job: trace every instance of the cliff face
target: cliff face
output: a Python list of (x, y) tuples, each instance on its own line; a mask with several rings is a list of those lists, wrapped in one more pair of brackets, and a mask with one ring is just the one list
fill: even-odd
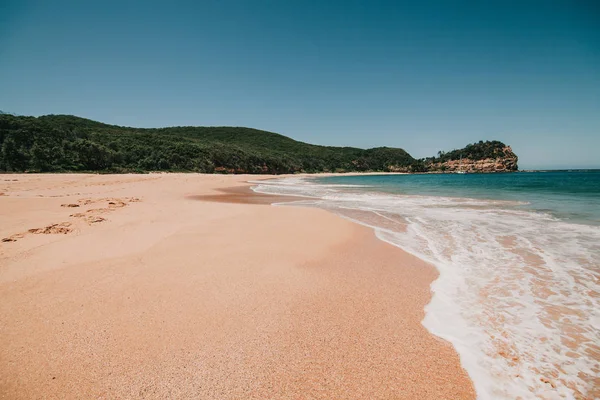
[(502, 155), (492, 158), (487, 158), (476, 160), (468, 158), (464, 158), (462, 160), (450, 160), (443, 162), (431, 163), (427, 166), (429, 171), (450, 172), (464, 171), (473, 173), (510, 172), (518, 171), (518, 158), (509, 145), (502, 149)]

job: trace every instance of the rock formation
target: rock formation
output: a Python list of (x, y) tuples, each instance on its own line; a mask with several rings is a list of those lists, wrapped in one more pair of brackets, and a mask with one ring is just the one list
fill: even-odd
[(450, 160), (442, 162), (433, 162), (428, 165), (428, 171), (433, 172), (454, 172), (463, 171), (469, 173), (511, 172), (518, 171), (518, 157), (512, 150), (510, 146), (505, 146), (497, 157), (489, 158), (485, 158), (476, 160), (469, 158), (464, 158), (457, 160)]

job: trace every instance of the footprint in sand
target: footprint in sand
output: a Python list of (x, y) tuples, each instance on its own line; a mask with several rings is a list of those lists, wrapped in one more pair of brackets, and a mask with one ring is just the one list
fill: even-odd
[(49, 225), (43, 228), (39, 228), (29, 229), (28, 232), (34, 234), (66, 234), (72, 231), (71, 224), (70, 222), (64, 222), (62, 223)]
[(11, 236), (1, 239), (1, 242), (15, 242), (19, 239), (23, 238), (28, 234), (69, 234), (72, 230), (70, 222), (61, 222), (63, 223), (52, 224), (42, 228), (36, 228), (30, 229), (26, 232), (11, 235)]
[[(89, 225), (105, 221), (107, 219), (93, 214), (103, 214), (115, 211), (117, 209), (122, 208), (133, 202), (137, 202), (142, 201), (138, 198), (132, 197), (130, 198), (107, 198), (93, 199), (87, 198), (78, 200), (79, 205), (89, 205), (103, 202), (107, 202), (107, 207), (90, 209), (84, 212), (71, 214), (70, 217), (80, 218), (84, 219)], [(70, 205), (62, 205), (66, 207)]]
[[(72, 217), (79, 218), (81, 218), (82, 219), (89, 224), (97, 223), (101, 222), (106, 221), (106, 218), (94, 215), (89, 215), (85, 213), (77, 213), (69, 215)], [(88, 213), (91, 211), (93, 212), (98, 210), (89, 210), (88, 209)]]
[[(119, 208), (125, 207), (132, 202), (141, 202), (139, 198), (133, 197), (131, 198), (116, 198), (82, 199), (78, 200), (78, 204), (72, 203), (61, 204), (61, 207), (70, 208), (77, 208), (83, 205), (88, 205), (103, 202), (107, 202), (107, 207), (101, 208), (90, 209), (84, 212), (71, 214), (69, 217), (80, 218), (90, 225), (106, 221), (106, 218), (92, 214), (112, 212)], [(67, 234), (73, 231), (71, 222), (62, 222), (64, 223), (52, 224), (42, 228), (38, 228), (30, 229), (26, 232), (11, 235), (0, 240), (0, 242), (14, 242), (25, 237), (28, 234)], [(1, 196), (5, 193), (0, 193)]]
[(26, 235), (22, 234), (15, 234), (8, 237), (2, 239), (1, 242), (16, 242), (18, 238), (19, 239), (22, 238)]

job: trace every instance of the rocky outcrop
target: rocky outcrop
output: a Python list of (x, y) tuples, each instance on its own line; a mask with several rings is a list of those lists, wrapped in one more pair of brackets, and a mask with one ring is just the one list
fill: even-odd
[(402, 173), (408, 173), (413, 172), (409, 166), (389, 165), (386, 170), (387, 172)]
[(498, 157), (475, 160), (468, 158), (464, 158), (461, 160), (449, 160), (444, 162), (430, 163), (427, 167), (430, 172), (455, 172), (462, 171), (472, 173), (515, 172), (513, 171), (518, 171), (518, 158), (509, 145), (502, 149), (502, 155)]

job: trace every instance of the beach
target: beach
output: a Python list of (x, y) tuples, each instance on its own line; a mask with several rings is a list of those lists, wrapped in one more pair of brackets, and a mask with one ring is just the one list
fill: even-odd
[(376, 238), (373, 231), (321, 209), (270, 205), (287, 199), (250, 193), (248, 181), (266, 177), (243, 175), (162, 174), (131, 175), (37, 174), (0, 174), (0, 298), (0, 397), (9, 399), (54, 398), (345, 399), (475, 399), (473, 386), (451, 345), (429, 333), (423, 326), (424, 308), (431, 299), (430, 286), (439, 273), (431, 265)]
[(497, 174), (353, 175), (322, 177), (288, 177), (257, 182), (252, 190), (262, 195), (295, 196), (294, 205), (322, 209), (372, 229), (377, 237), (435, 266), (439, 275), (430, 287), (433, 296), (426, 306), (422, 323), (428, 331), (452, 344), (474, 385), (478, 399), (600, 399), (600, 354), (598, 346), (599, 297), (598, 270), (600, 235), (597, 202), (600, 187), (597, 171), (556, 172), (550, 173)]

